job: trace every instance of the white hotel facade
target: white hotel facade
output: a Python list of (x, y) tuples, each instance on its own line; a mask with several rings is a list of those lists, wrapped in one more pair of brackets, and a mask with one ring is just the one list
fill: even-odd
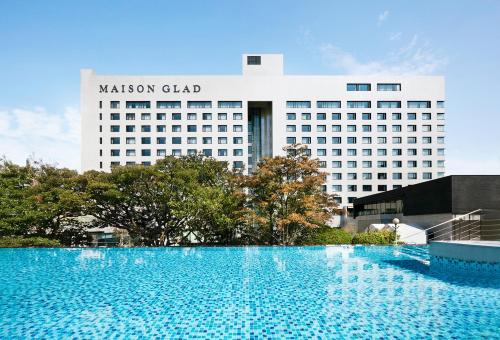
[(444, 118), (444, 78), (439, 76), (310, 76), (283, 74), (283, 56), (275, 54), (242, 55), (242, 75), (198, 76), (134, 76), (98, 75), (88, 69), (81, 70), (82, 162), (82, 170), (109, 170), (113, 165), (150, 164), (168, 155), (184, 155), (200, 152), (228, 162), (229, 166), (245, 168), (245, 172), (252, 171), (259, 160), (264, 157), (284, 154), (283, 147), (293, 143), (307, 144), (312, 157), (319, 159), (323, 171), (329, 173), (325, 190), (337, 194), (341, 205), (351, 207), (354, 198), (444, 176), (445, 145)]

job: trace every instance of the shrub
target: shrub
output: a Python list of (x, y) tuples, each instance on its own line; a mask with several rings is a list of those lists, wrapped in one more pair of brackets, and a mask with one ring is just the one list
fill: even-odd
[(9, 248), (32, 247), (57, 247), (62, 246), (58, 240), (54, 240), (41, 237), (25, 237), (27, 238), (17, 236), (15, 237), (0, 237), (0, 248)]
[(352, 242), (354, 244), (369, 244), (386, 245), (393, 244), (395, 239), (394, 238), (394, 232), (388, 231), (377, 231), (373, 232), (364, 232), (353, 235)]
[(311, 230), (309, 234), (304, 243), (308, 245), (316, 245), (339, 244), (350, 244), (352, 239), (352, 235), (344, 230), (337, 228), (324, 227), (324, 228), (315, 229)]

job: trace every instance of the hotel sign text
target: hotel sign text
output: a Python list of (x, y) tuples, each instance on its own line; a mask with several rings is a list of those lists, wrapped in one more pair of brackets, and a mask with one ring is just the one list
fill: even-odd
[(201, 91), (201, 86), (196, 84), (190, 85), (167, 84), (159, 86), (153, 85), (99, 85), (99, 93), (155, 93), (155, 90), (161, 91), (163, 93), (197, 93)]

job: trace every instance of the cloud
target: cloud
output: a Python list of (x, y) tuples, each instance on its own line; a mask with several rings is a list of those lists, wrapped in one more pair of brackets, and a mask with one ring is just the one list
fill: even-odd
[(416, 33), (409, 42), (399, 48), (388, 53), (386, 57), (380, 60), (373, 60), (361, 61), (352, 54), (331, 43), (325, 43), (320, 46), (320, 52), (324, 61), (332, 68), (348, 74), (395, 74), (399, 75), (432, 74), (441, 69), (447, 64), (446, 58), (440, 55), (432, 48), (428, 42), (423, 42)]
[(377, 26), (381, 26), (384, 21), (388, 18), (390, 12), (387, 10), (385, 10), (385, 11), (379, 14), (377, 20)]
[(17, 108), (4, 110), (0, 110), (0, 155), (18, 164), (24, 164), (27, 158), (41, 159), (45, 162), (75, 169), (80, 169), (80, 116), (78, 110), (73, 107), (68, 107), (60, 114), (52, 113), (43, 108), (39, 107), (32, 109), (23, 109)]
[(401, 38), (402, 34), (402, 32), (398, 32), (390, 34), (389, 39), (391, 41), (399, 40)]

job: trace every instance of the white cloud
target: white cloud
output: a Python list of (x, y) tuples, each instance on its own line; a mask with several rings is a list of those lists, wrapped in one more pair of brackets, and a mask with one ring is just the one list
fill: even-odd
[(398, 32), (390, 34), (389, 39), (391, 41), (399, 40), (402, 36), (402, 32)]
[(396, 74), (400, 75), (413, 74), (432, 74), (441, 69), (447, 64), (447, 60), (434, 51), (428, 42), (422, 42), (416, 33), (409, 42), (398, 49), (390, 52), (386, 57), (380, 60), (374, 60), (360, 61), (352, 54), (331, 43), (321, 44), (320, 51), (324, 60), (330, 67), (348, 74)]
[(78, 110), (73, 107), (67, 107), (62, 114), (47, 112), (44, 108), (24, 109), (15, 108), (0, 111), (0, 155), (19, 164), (24, 164), (27, 158), (41, 159), (46, 162), (79, 170), (80, 166), (80, 116)]
[(385, 10), (385, 11), (379, 14), (377, 20), (377, 26), (381, 26), (384, 21), (388, 18), (390, 12), (387, 10)]

